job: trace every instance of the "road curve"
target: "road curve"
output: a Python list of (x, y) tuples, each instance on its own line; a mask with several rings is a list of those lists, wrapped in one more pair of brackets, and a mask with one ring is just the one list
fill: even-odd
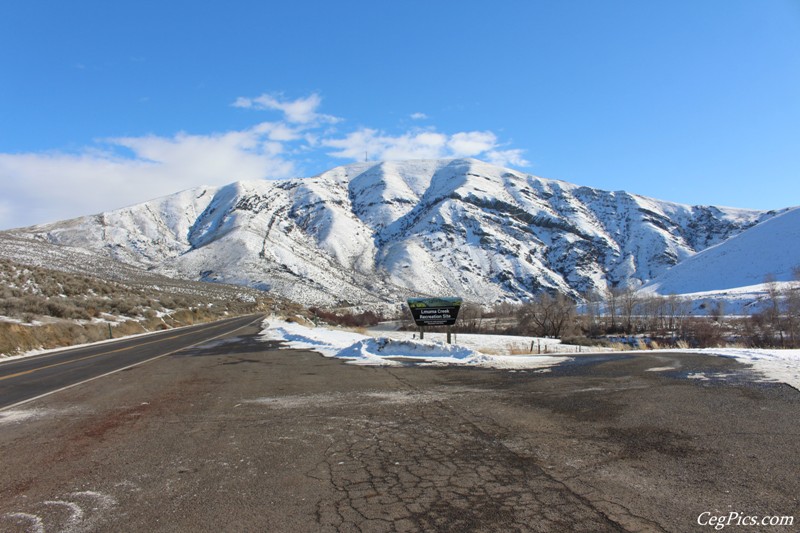
[(226, 335), (263, 319), (263, 315), (248, 315), (228, 319), (109, 342), (98, 343), (87, 346), (66, 349), (0, 363), (0, 410), (9, 408), (53, 392), (151, 360), (168, 355), (177, 351)]

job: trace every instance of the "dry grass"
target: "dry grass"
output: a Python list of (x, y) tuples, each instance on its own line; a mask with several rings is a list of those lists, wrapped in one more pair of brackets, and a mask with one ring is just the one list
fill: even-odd
[(296, 323), (302, 326), (312, 328), (315, 326), (313, 322), (306, 317), (300, 314), (293, 314), (284, 317), (284, 321), (291, 323)]
[(530, 349), (530, 346), (525, 346), (512, 344), (508, 344), (508, 354), (513, 355), (529, 355), (533, 353)]
[[(7, 321), (0, 321), (0, 355), (14, 355), (32, 350), (55, 348), (98, 341), (109, 338), (109, 322), (115, 338), (133, 334), (200, 323), (227, 316), (244, 314), (269, 307), (275, 309), (276, 303), (273, 299), (237, 298), (239, 293), (214, 285), (193, 283), (190, 291), (175, 285), (147, 285), (108, 280), (21, 264), (5, 259), (0, 259), (0, 316), (7, 317)], [(201, 291), (207, 285), (208, 292)]]
[(624, 343), (620, 343), (616, 342), (618, 343), (611, 343), (610, 348), (614, 351), (627, 351), (632, 350), (630, 346)]
[[(505, 349), (499, 349), (496, 347), (481, 347), (476, 350), (487, 355), (523, 355), (527, 356), (534, 355), (540, 355), (538, 346), (534, 345), (533, 352), (529, 343), (509, 343), (505, 345)], [(554, 353), (554, 347), (551, 345), (541, 345), (541, 355), (549, 353)]]

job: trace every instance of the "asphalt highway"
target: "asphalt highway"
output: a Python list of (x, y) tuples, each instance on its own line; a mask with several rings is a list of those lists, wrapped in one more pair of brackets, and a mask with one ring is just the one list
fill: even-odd
[(192, 345), (208, 341), (213, 338), (228, 334), (263, 318), (259, 315), (250, 315), (155, 333), (81, 347), (49, 352), (41, 355), (0, 362), (0, 409), (15, 405), (48, 393), (86, 381), (155, 358), (161, 357)]
[[(800, 521), (800, 392), (786, 385), (755, 383), (747, 367), (722, 357), (674, 353), (581, 355), (548, 371), (513, 371), (444, 367), (362, 367), (323, 357), (313, 352), (284, 349), (279, 343), (260, 339), (258, 323), (177, 351), (172, 344), (150, 354), (159, 358), (0, 411), (0, 532), (43, 532), (421, 532), (714, 532), (723, 521), (724, 531), (796, 532)], [(751, 518), (775, 520), (772, 526), (751, 525)], [(45, 369), (26, 376), (47, 375)]]

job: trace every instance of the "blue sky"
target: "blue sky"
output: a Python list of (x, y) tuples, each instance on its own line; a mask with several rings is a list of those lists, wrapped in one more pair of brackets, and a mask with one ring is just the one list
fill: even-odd
[(800, 0), (556, 1), (257, 2), (253, 1), (25, 1), (0, 4), (0, 228), (9, 228), (109, 210), (202, 184), (224, 184), (235, 180), (308, 176), (354, 160), (390, 158), (476, 157), (545, 177), (611, 190), (621, 190), (684, 203), (770, 209), (800, 204)]

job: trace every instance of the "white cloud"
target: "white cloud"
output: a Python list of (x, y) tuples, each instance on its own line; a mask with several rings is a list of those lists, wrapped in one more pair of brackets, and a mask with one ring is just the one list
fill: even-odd
[[(118, 208), (201, 185), (220, 185), (240, 180), (289, 177), (296, 170), (291, 162), (282, 157), (283, 145), (269, 139), (269, 132), (265, 133), (258, 128), (208, 135), (190, 135), (182, 132), (172, 137), (145, 136), (109, 139), (101, 147), (92, 147), (79, 154), (52, 153), (0, 154), (0, 197), (15, 199), (0, 211), (0, 227), (10, 227), (63, 219)], [(119, 156), (120, 148), (131, 150), (133, 157)]]
[(240, 97), (233, 103), (234, 107), (262, 110), (275, 110), (283, 112), (286, 122), (297, 124), (334, 123), (340, 121), (337, 117), (317, 113), (317, 109), (321, 104), (321, 98), (318, 93), (314, 93), (307, 97), (294, 100), (282, 100), (272, 95), (266, 93), (254, 98)]
[(282, 142), (294, 141), (302, 138), (303, 134), (299, 130), (281, 122), (263, 122), (251, 128), (256, 132), (267, 135), (270, 140)]
[(371, 160), (431, 159), (442, 157), (447, 143), (447, 136), (439, 133), (426, 131), (407, 133), (397, 136), (390, 136), (368, 128), (364, 128), (349, 134), (343, 138), (337, 139), (325, 139), (320, 142), (324, 146), (339, 150), (328, 154), (336, 157), (361, 160), (366, 153)]
[(3, 199), (0, 199), (0, 228), (10, 227), (13, 223), (14, 212), (15, 212), (13, 204), (7, 200)]
[(448, 147), (454, 157), (470, 157), (479, 155), (495, 148), (497, 141), (496, 136), (490, 132), (476, 132), (460, 132), (452, 135), (448, 142)]
[(518, 149), (510, 149), (501, 151), (495, 150), (490, 151), (485, 154), (486, 161), (497, 166), (512, 167), (525, 167), (530, 165), (530, 162), (526, 160), (522, 157), (524, 150)]
[(75, 153), (51, 152), (0, 154), (0, 229), (53, 221), (110, 210), (201, 185), (223, 185), (237, 180), (276, 179), (298, 175), (294, 160), (315, 161), (315, 165), (334, 166), (323, 161), (325, 155), (348, 160), (387, 160), (477, 157), (502, 166), (527, 166), (520, 149), (501, 149), (496, 135), (490, 131), (443, 133), (431, 128), (417, 128), (394, 135), (368, 127), (342, 132), (334, 130), (339, 119), (318, 112), (322, 99), (316, 94), (292, 101), (265, 94), (255, 98), (240, 98), (233, 104), (238, 107), (283, 112), (283, 120), (260, 122), (246, 129), (207, 134), (178, 133), (171, 136), (146, 135), (104, 139)]
[(496, 135), (488, 131), (459, 132), (451, 135), (436, 132), (432, 130), (423, 130), (408, 132), (394, 136), (386, 134), (370, 128), (363, 128), (347, 134), (344, 138), (328, 138), (321, 141), (322, 145), (336, 150), (327, 154), (336, 157), (362, 161), (366, 153), (369, 159), (378, 160), (426, 159), (475, 157), (485, 159), (503, 165), (514, 164), (523, 166), (527, 164), (521, 156), (522, 150), (497, 150), (498, 144)]
[[(152, 136), (109, 139), (110, 144), (132, 150), (135, 155), (133, 162), (151, 162), (150, 172), (170, 176), (169, 181), (186, 181), (194, 184), (228, 182), (239, 180), (284, 177), (292, 167), (291, 163), (276, 158), (280, 152), (280, 143), (273, 142), (255, 129), (241, 131), (233, 131), (212, 135), (190, 135), (182, 132), (172, 138)], [(128, 168), (132, 161), (119, 161)]]
[(424, 120), (428, 118), (428, 117), (425, 113), (419, 112), (415, 112), (410, 115), (411, 120)]

